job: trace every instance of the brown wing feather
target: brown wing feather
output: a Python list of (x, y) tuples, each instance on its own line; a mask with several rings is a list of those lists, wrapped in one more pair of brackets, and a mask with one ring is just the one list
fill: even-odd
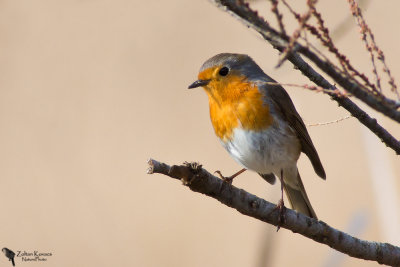
[[(325, 172), (316, 150), (309, 135), (305, 125), (299, 114), (298, 114), (292, 101), (287, 93), (284, 88), (278, 85), (270, 85), (263, 85), (260, 89), (265, 92), (266, 96), (270, 100), (275, 103), (275, 110), (281, 114), (289, 123), (296, 133), (299, 138), (301, 145), (301, 151), (305, 153), (310, 160), (317, 175), (324, 179), (326, 178)], [(271, 79), (272, 83), (274, 81)]]

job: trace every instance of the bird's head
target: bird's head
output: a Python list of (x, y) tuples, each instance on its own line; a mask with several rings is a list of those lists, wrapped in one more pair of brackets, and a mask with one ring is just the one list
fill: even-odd
[(207, 60), (202, 66), (199, 72), (197, 80), (188, 87), (190, 89), (199, 87), (203, 87), (209, 96), (217, 102), (226, 101), (230, 101), (239, 97), (243, 92), (247, 90), (262, 78), (266, 76), (259, 66), (247, 55), (241, 54), (221, 53)]

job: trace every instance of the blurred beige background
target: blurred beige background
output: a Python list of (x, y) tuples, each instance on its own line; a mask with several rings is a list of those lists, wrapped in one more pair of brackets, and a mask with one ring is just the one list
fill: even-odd
[[(288, 63), (278, 70), (274, 68), (278, 58), (277, 51), (231, 17), (204, 0), (141, 1), (105, 0), (37, 1), (1, 0), (0, 7), (0, 185), (1, 211), (0, 247), (7, 247), (13, 250), (51, 252), (46, 262), (21, 262), (21, 258), (16, 258), (17, 266), (323, 266), (373, 266), (377, 264), (350, 258), (282, 228), (277, 234), (274, 227), (244, 216), (212, 199), (190, 191), (179, 182), (160, 175), (146, 175), (146, 161), (150, 157), (172, 164), (186, 161), (199, 161), (210, 171), (218, 169), (227, 174), (237, 171), (239, 167), (222, 148), (214, 135), (209, 119), (206, 95), (201, 89), (188, 91), (187, 86), (196, 79), (198, 69), (206, 59), (219, 52), (237, 52), (250, 54), (267, 73), (282, 83), (303, 83), (308, 82)], [(329, 126), (308, 127), (327, 172), (327, 181), (317, 178), (306, 156), (301, 157), (299, 168), (312, 203), (320, 219), (339, 229), (355, 234), (359, 238), (400, 244), (399, 229), (392, 224), (399, 221), (399, 162), (393, 151), (383, 145), (353, 118)], [(398, 81), (400, 70), (400, 39), (397, 33), (399, 1), (371, 1), (365, 15)], [(328, 122), (346, 116), (347, 112), (340, 108), (325, 95), (296, 88), (286, 88), (306, 123)], [(235, 185), (276, 203), (279, 197), (279, 185), (270, 186), (254, 173), (247, 172), (234, 181)], [(338, 42), (340, 48), (363, 70), (370, 73), (369, 59), (359, 39), (357, 27), (352, 27), (348, 34)], [(319, 5), (328, 25), (334, 29), (349, 13), (347, 1), (322, 1)], [(400, 127), (379, 116), (379, 121), (399, 137)], [(268, 1), (261, 1), (256, 4), (267, 18)], [(0, 255), (0, 266), (11, 266), (5, 257)]]

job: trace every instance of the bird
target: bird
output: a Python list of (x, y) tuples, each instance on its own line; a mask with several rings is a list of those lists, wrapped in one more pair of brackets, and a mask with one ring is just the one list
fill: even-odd
[(231, 183), (235, 177), (247, 170), (255, 171), (270, 184), (274, 184), (277, 176), (281, 183), (281, 197), (276, 206), (279, 210), (278, 231), (281, 223), (285, 221), (285, 207), (283, 197), (284, 190), (293, 209), (309, 217), (318, 219), (308, 197), (297, 167), (297, 162), (302, 151), (307, 155), (317, 175), (325, 180), (326, 174), (314, 145), (303, 121), (285, 89), (262, 70), (250, 56), (244, 54), (222, 53), (214, 56), (204, 62), (200, 69), (197, 80), (188, 86), (188, 90), (202, 86), (208, 97), (210, 117), (214, 131), (226, 151), (244, 168), (229, 177), (224, 177), (220, 171), (216, 171), (225, 182)]
[(15, 266), (15, 260), (14, 262), (15, 253), (11, 250), (5, 247), (2, 250), (2, 251), (9, 260), (10, 262), (11, 260), (12, 265)]

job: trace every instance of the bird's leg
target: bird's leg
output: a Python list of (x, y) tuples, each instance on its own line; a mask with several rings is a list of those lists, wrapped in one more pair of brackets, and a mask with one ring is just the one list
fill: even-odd
[(234, 174), (228, 177), (224, 177), (220, 171), (218, 170), (213, 173), (217, 173), (221, 179), (225, 182), (230, 183), (232, 183), (232, 180), (239, 175), (245, 171), (247, 170), (244, 168)]
[(280, 177), (281, 187), (281, 199), (279, 200), (277, 205), (275, 209), (279, 209), (279, 214), (277, 230), (278, 232), (280, 228), (281, 224), (287, 221), (286, 220), (285, 214), (286, 208), (284, 205), (283, 192), (284, 188), (283, 176), (283, 169), (281, 169)]

